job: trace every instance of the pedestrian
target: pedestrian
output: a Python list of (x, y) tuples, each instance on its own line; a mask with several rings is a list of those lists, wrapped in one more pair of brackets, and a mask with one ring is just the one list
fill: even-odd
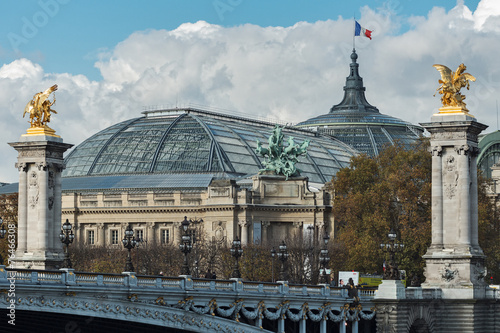
[(356, 288), (359, 286), (355, 286), (352, 278), (349, 278), (348, 285), (347, 283), (348, 293), (348, 297), (353, 298), (355, 304), (359, 303), (358, 289)]
[(216, 278), (216, 273), (214, 272), (213, 271), (212, 276), (211, 278), (215, 280)]
[(340, 279), (339, 282), (339, 287), (344, 287), (344, 283), (343, 279)]
[(205, 275), (205, 279), (211, 279), (212, 278), (212, 274), (211, 274), (210, 270), (208, 270)]

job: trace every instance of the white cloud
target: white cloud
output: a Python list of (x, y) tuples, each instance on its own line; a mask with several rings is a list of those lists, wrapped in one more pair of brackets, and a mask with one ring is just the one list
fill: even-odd
[[(45, 73), (41, 66), (25, 59), (20, 59), (0, 67), (0, 106), (6, 119), (0, 125), (3, 142), (16, 142), (29, 125), (22, 117), (24, 107), (34, 94), (55, 83), (59, 84), (55, 108), (58, 112), (51, 124), (66, 142), (77, 144), (97, 131), (117, 122), (139, 116), (143, 105), (170, 105), (191, 103), (232, 110), (252, 116), (273, 117), (294, 123), (328, 112), (331, 106), (341, 101), (346, 77), (349, 73), (350, 54), (352, 50), (352, 20), (337, 19), (312, 23), (300, 22), (290, 27), (261, 27), (249, 24), (227, 28), (202, 22), (186, 23), (172, 31), (154, 30), (136, 32), (104, 54), (96, 64), (104, 79), (97, 82), (80, 75)], [(356, 42), (361, 75), (364, 79), (367, 99), (383, 113), (415, 123), (427, 122), (439, 106), (439, 97), (432, 96), (438, 85), (439, 73), (431, 66), (436, 63), (444, 64), (455, 69), (462, 61), (477, 79), (472, 85), (466, 101), (471, 111), (481, 122), (491, 125), (496, 124), (495, 104), (500, 90), (500, 69), (497, 64), (497, 56), (500, 52), (498, 19), (500, 4), (495, 0), (482, 0), (474, 14), (460, 3), (450, 12), (435, 7), (426, 17), (412, 17), (412, 30), (400, 35), (394, 35), (400, 19), (396, 14), (364, 7), (360, 21), (364, 27), (374, 29), (373, 40), (357, 37)], [(4, 144), (0, 149), (3, 158), (0, 181), (17, 181), (17, 172), (14, 168), (16, 151)]]

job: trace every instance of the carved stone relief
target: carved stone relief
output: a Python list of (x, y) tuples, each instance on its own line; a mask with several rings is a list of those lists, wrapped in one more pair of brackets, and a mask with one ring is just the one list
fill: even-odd
[(31, 208), (35, 208), (38, 202), (39, 196), (39, 195), (38, 174), (34, 171), (32, 171), (29, 175), (28, 186), (28, 203), (30, 207)]
[(455, 157), (450, 155), (446, 158), (445, 162), (444, 175), (444, 193), (448, 199), (452, 199), (456, 194), (458, 183), (458, 179), (459, 175), (457, 170), (456, 161)]

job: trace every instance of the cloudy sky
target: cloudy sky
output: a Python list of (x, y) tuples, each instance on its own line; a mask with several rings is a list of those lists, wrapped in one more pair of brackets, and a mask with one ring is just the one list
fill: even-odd
[(387, 0), (360, 1), (304, 0), (168, 0), (124, 1), (27, 0), (3, 2), (0, 14), (0, 134), (0, 182), (16, 182), (18, 175), (14, 165), (18, 154), (6, 143), (17, 141), (30, 125), (22, 115), (25, 106), (35, 93), (57, 83), (55, 111), (50, 125), (67, 143), (78, 144), (92, 134), (117, 122), (140, 116), (146, 106), (194, 106), (227, 110), (252, 117), (274, 118), (294, 123), (328, 112), (331, 106), (341, 101), (353, 46), (353, 16), (367, 29), (373, 30), (372, 40), (356, 36), (356, 48), (368, 101), (383, 113), (415, 123), (427, 122), (440, 105), (439, 97), (433, 97), (440, 77), (433, 64), (444, 64), (454, 70), (462, 62), (467, 65), (467, 71), (477, 78), (467, 95), (467, 106), (479, 121), (490, 126), (487, 131), (498, 130), (497, 105), (500, 93), (500, 1), (496, 0)]

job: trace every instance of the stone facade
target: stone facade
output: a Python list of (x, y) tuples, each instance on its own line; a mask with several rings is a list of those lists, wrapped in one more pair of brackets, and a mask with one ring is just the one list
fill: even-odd
[(326, 230), (333, 236), (333, 218), (331, 212), (331, 196), (323, 189), (313, 192), (309, 189), (308, 180), (304, 176), (286, 179), (282, 176), (259, 175), (253, 177), (251, 187), (240, 186), (233, 180), (213, 180), (206, 190), (191, 191), (171, 190), (167, 189), (141, 192), (120, 191), (85, 193), (64, 192), (62, 203), (62, 221), (68, 219), (74, 226), (77, 241), (92, 245), (113, 245), (120, 246), (126, 228), (129, 223), (137, 234), (150, 244), (178, 243), (181, 235), (180, 224), (186, 215), (188, 219), (204, 220), (200, 226), (204, 236), (208, 239), (223, 242), (232, 241), (234, 237), (239, 236), (243, 245), (250, 243), (272, 243), (280, 241), (288, 236), (312, 236), (321, 238)]
[(61, 225), (61, 172), (63, 168), (63, 153), (73, 145), (63, 143), (60, 137), (45, 135), (22, 135), (20, 142), (9, 144), (19, 152), (16, 166), (19, 171), (18, 245), (15, 255), (14, 268), (51, 269), (58, 268), (63, 259), (62, 244), (58, 238)]

